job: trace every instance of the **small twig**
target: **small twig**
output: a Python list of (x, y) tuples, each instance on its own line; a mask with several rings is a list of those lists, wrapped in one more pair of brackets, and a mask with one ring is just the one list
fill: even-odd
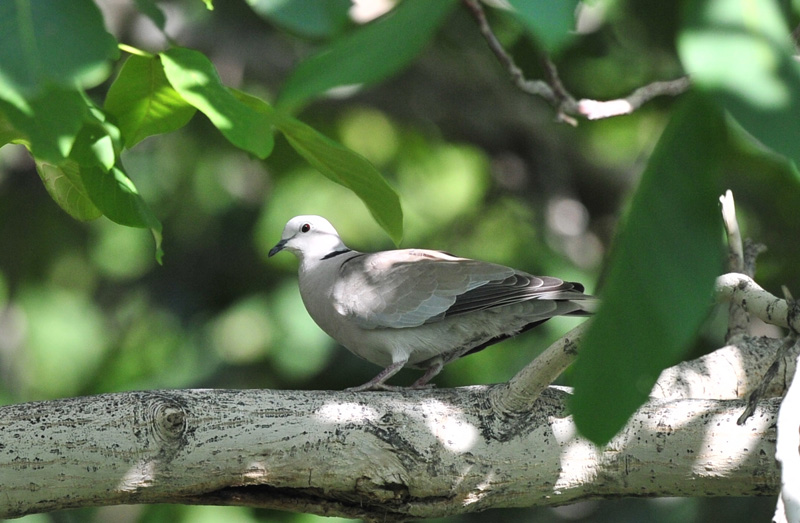
[(501, 64), (508, 72), (514, 84), (525, 93), (542, 97), (557, 110), (557, 119), (575, 126), (578, 122), (573, 116), (581, 116), (591, 120), (611, 117), (631, 113), (653, 98), (666, 95), (675, 96), (687, 91), (691, 84), (688, 76), (668, 81), (659, 81), (640, 87), (624, 98), (607, 101), (584, 99), (578, 101), (562, 84), (556, 68), (549, 58), (545, 58), (544, 65), (549, 77), (549, 81), (526, 79), (523, 72), (506, 51), (492, 30), (482, 6), (479, 0), (463, 0), (464, 4), (475, 19), (481, 33), (486, 40), (489, 47)]
[(566, 89), (561, 81), (558, 71), (554, 63), (547, 57), (544, 58), (544, 64), (548, 74), (552, 88), (557, 97), (560, 101), (557, 108), (557, 120), (567, 123), (573, 126), (577, 126), (577, 120), (567, 114), (574, 114), (577, 110), (577, 103), (572, 95)]
[(768, 387), (771, 382), (776, 375), (781, 365), (781, 363), (790, 351), (798, 342), (798, 336), (793, 333), (788, 336), (776, 353), (775, 359), (764, 375), (760, 383), (749, 395), (746, 408), (737, 420), (737, 425), (742, 425), (752, 416), (755, 411), (759, 401), (763, 398)]
[(465, 5), (476, 20), (481, 33), (486, 40), (489, 47), (498, 59), (503, 67), (508, 71), (514, 84), (523, 91), (530, 94), (540, 96), (553, 106), (559, 105), (560, 101), (551, 86), (541, 80), (530, 81), (525, 78), (524, 74), (504, 48), (493, 32), (479, 0), (463, 0)]
[(578, 354), (577, 347), (580, 343), (581, 338), (592, 321), (587, 320), (576, 327), (551, 345), (503, 386), (492, 389), (491, 394), (492, 404), (498, 409), (509, 414), (530, 411), (530, 406), (549, 385), (568, 367), (574, 362)]
[[(728, 242), (728, 272), (744, 273), (744, 255), (742, 238), (736, 214), (735, 204), (732, 191), (728, 190), (719, 199), (721, 206), (721, 212)], [(726, 345), (730, 343), (735, 337), (747, 334), (749, 330), (750, 318), (744, 306), (732, 300), (729, 306), (728, 328), (725, 338)]]
[(659, 81), (640, 87), (624, 98), (607, 101), (602, 101), (587, 99), (581, 99), (577, 104), (577, 112), (590, 120), (601, 119), (621, 115), (630, 114), (652, 99), (659, 96), (676, 96), (687, 91), (692, 84), (688, 76), (684, 76), (673, 80), (665, 81)]
[(728, 272), (743, 272), (744, 264), (744, 258), (742, 238), (736, 215), (734, 198), (731, 190), (727, 190), (725, 194), (719, 197), (723, 221), (725, 227), (728, 240), (729, 249)]

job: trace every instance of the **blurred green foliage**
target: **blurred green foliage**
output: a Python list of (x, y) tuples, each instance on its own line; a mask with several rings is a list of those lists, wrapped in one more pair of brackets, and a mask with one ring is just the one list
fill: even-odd
[[(236, 147), (259, 137), (227, 128), (226, 107), (270, 121), (271, 101), (306, 77), (293, 102), (307, 106), (298, 116), (318, 141), (362, 166), (365, 158), (401, 197), (403, 245), (435, 248), (585, 283), (591, 293), (603, 287), (603, 262), (612, 245), (617, 223), (674, 109), (673, 99), (657, 99), (630, 116), (566, 127), (553, 122), (553, 110), (512, 87), (467, 13), (454, 2), (441, 2), (426, 26), (394, 27), (392, 35), (418, 33), (413, 48), (393, 53), (401, 38), (384, 40), (370, 69), (356, 59), (343, 69), (336, 60), (315, 68), (331, 52), (360, 52), (383, 33), (364, 21), (370, 16), (346, 3), (289, 1), (217, 2), (211, 12), (201, 2), (136, 0), (135, 5), (100, 3), (105, 29), (98, 31), (100, 14), (90, 0), (78, 0), (70, 12), (41, 11), (47, 0), (0, 4), (0, 143), (17, 142), (0, 148), (0, 402), (9, 403), (122, 390), (192, 387), (339, 389), (369, 380), (377, 370), (334, 344), (311, 322), (300, 301), (292, 257), (265, 258), (289, 217), (307, 212), (327, 216), (352, 248), (375, 251), (394, 245), (372, 216), (385, 210), (399, 239), (399, 211), (372, 201), (372, 213), (353, 192), (320, 176), (319, 165), (304, 160), (281, 132), (245, 149), (268, 159), (259, 160)], [(796, 70), (783, 44), (765, 46), (765, 59), (737, 77), (740, 56), (713, 35), (724, 21), (753, 29), (743, 44), (750, 57), (789, 15), (765, 0), (756, 3), (776, 16), (747, 21), (746, 12), (713, 10), (713, 1), (658, 5), (639, 2), (603, 1), (582, 3), (578, 34), (537, 34), (537, 27), (499, 10), (487, 10), (492, 27), (528, 77), (542, 77), (539, 42), (555, 53), (564, 84), (577, 95), (608, 100), (654, 80), (674, 78), (696, 63), (699, 87), (737, 119), (721, 162), (724, 188), (733, 188), (744, 232), (771, 248), (760, 260), (757, 280), (769, 290), (799, 285), (795, 261), (800, 256), (796, 156), (795, 85)], [(529, 333), (449, 365), (436, 381), (441, 387), (505, 381), (579, 319), (556, 319)], [(30, 517), (28, 521), (112, 520), (167, 521), (312, 521), (313, 516), (230, 508), (135, 505)], [(567, 515), (576, 521), (684, 521), (702, 521), (719, 512), (713, 500), (636, 501), (583, 504)], [(155, 58), (177, 43), (198, 53), (212, 86), (190, 104)], [(33, 35), (50, 32), (66, 16), (65, 38), (48, 46), (65, 51), (37, 62), (19, 30), (36, 13)], [(561, 521), (559, 511), (501, 511), (457, 520)], [(766, 519), (770, 503), (743, 499), (728, 521)], [(695, 354), (715, 347), (725, 326), (711, 321), (694, 348)], [(788, 105), (761, 113), (750, 95), (778, 97), (787, 85)], [(118, 222), (163, 232), (163, 266), (154, 260), (151, 232), (119, 226)], [(424, 16), (428, 1), (406, 1), (399, 18)], [(117, 63), (113, 39), (144, 51)], [(706, 40), (727, 67), (707, 68)], [(777, 89), (738, 92), (753, 77)], [(564, 11), (553, 9), (547, 29), (564, 26)], [(184, 77), (182, 88), (197, 91), (196, 77)], [(395, 381), (406, 384), (419, 374), (408, 370)], [(685, 262), (675, 253), (664, 253), (679, 267)], [(359, 84), (329, 92), (337, 83)], [(398, 12), (377, 22), (391, 24)], [(327, 70), (335, 77), (314, 77)]]

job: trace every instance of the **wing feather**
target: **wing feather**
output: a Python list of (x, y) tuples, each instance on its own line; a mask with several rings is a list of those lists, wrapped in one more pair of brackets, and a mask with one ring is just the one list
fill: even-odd
[(347, 261), (341, 268), (332, 295), (336, 310), (364, 328), (394, 328), (413, 327), (441, 319), (460, 296), (491, 281), (502, 280), (512, 276), (515, 271), (506, 267), (453, 256), (440, 251), (416, 250), (387, 251), (364, 255)]
[(446, 317), (536, 299), (543, 299), (540, 309), (543, 314), (556, 308), (555, 303), (548, 300), (581, 299), (581, 286), (550, 277), (537, 277), (496, 264), (456, 257), (439, 251), (417, 250), (396, 250), (362, 255), (348, 259), (340, 269), (332, 297), (336, 310), (363, 328), (400, 328), (413, 327), (442, 320)]

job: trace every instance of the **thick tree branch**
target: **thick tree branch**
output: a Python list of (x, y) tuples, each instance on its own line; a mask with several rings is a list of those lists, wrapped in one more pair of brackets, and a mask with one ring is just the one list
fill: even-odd
[(628, 97), (605, 101), (586, 99), (577, 100), (562, 84), (555, 65), (547, 57), (544, 61), (544, 67), (548, 74), (549, 81), (527, 79), (524, 74), (499, 41), (488, 22), (480, 0), (463, 0), (464, 4), (475, 19), (482, 35), (502, 66), (506, 69), (513, 83), (524, 92), (542, 98), (557, 110), (557, 119), (573, 125), (577, 124), (576, 115), (591, 120), (600, 119), (632, 113), (650, 100), (659, 96), (676, 96), (685, 92), (691, 87), (691, 81), (687, 75), (673, 80), (654, 82), (636, 89)]
[(776, 493), (779, 473), (772, 455), (778, 400), (765, 401), (745, 427), (734, 422), (744, 403), (739, 400), (654, 400), (644, 405), (627, 426), (606, 448), (598, 448), (579, 437), (564, 405), (568, 394), (552, 388), (545, 392), (526, 415), (511, 419), (494, 411), (488, 399), (494, 387), (479, 386), (460, 389), (401, 393), (201, 390), (131, 392), (0, 407), (0, 482), (3, 486), (0, 516), (7, 517), (79, 506), (157, 502), (240, 504), (391, 521), (444, 516), (495, 507), (558, 505), (592, 497), (732, 495), (745, 496)]
[(777, 378), (770, 382), (769, 386), (765, 391), (766, 397), (777, 397), (785, 393), (795, 372), (796, 359), (800, 351), (800, 347), (796, 346), (776, 360), (776, 356), (782, 344), (782, 340), (763, 337), (740, 337), (735, 345), (728, 345), (695, 360), (684, 362), (663, 371), (651, 393), (652, 397), (675, 400), (688, 398), (719, 399), (744, 398), (759, 387), (763, 377), (777, 361)]

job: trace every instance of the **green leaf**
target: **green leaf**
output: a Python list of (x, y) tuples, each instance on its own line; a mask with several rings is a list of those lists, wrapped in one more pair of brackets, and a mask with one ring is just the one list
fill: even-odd
[(725, 157), (726, 130), (723, 117), (714, 105), (696, 95), (684, 101), (665, 130), (642, 177), (619, 237), (602, 298), (603, 302), (583, 342), (573, 373), (575, 389), (572, 405), (575, 422), (581, 433), (599, 445), (607, 443), (647, 398), (661, 370), (681, 360), (710, 308), (713, 282), (722, 269), (721, 231), (718, 204), (720, 167)]
[(36, 161), (36, 167), (46, 189), (55, 202), (74, 219), (81, 221), (89, 221), (99, 217), (103, 214), (93, 203), (87, 193), (82, 180), (78, 163), (68, 159), (60, 165), (55, 165), (40, 161)]
[(254, 11), (263, 18), (288, 31), (310, 38), (328, 38), (338, 33), (350, 23), (349, 10), (351, 6), (351, 0), (328, 0), (320, 2), (319, 0), (247, 0)]
[(75, 161), (80, 165), (86, 165), (95, 164), (100, 166), (107, 171), (111, 169), (115, 164), (117, 160), (116, 154), (112, 138), (107, 131), (105, 126), (99, 121), (90, 119), (84, 125), (78, 134), (74, 144), (70, 153), (70, 159)]
[(161, 247), (161, 237), (162, 225), (158, 220), (141, 197), (133, 183), (119, 166), (114, 166), (110, 171), (106, 171), (97, 165), (83, 165), (80, 170), (80, 175), (89, 198), (104, 215), (114, 222), (125, 226), (150, 229), (156, 242), (156, 256), (160, 264), (163, 253)]
[(103, 214), (116, 223), (127, 226), (142, 228), (161, 228), (160, 224), (144, 202), (134, 185), (121, 168), (116, 166), (107, 172), (95, 164), (81, 168), (81, 175), (88, 194)]
[(0, 147), (6, 144), (19, 141), (24, 139), (23, 134), (15, 128), (5, 115), (3, 111), (4, 104), (0, 103)]
[(334, 87), (357, 84), (373, 84), (395, 73), (412, 61), (424, 48), (455, 4), (455, 0), (404, 0), (387, 15), (358, 29), (337, 41), (324, 50), (299, 64), (287, 80), (279, 98), (278, 105), (287, 109), (295, 109), (310, 98), (317, 96)]
[(88, 113), (88, 107), (80, 92), (51, 88), (28, 101), (28, 109), (26, 113), (13, 106), (0, 100), (0, 112), (4, 113), (7, 120), (16, 131), (28, 144), (31, 153), (36, 159), (54, 164), (60, 164), (68, 155)]
[(353, 191), (365, 204), (376, 221), (389, 235), (397, 245), (402, 238), (402, 226), (403, 216), (398, 195), (375, 168), (363, 157), (321, 134), (309, 126), (289, 116), (280, 116), (276, 121), (276, 125), (284, 134), (292, 147), (314, 167), (331, 180)]
[(168, 81), (159, 58), (132, 55), (126, 61), (116, 79), (109, 89), (104, 106), (105, 110), (115, 116), (124, 138), (126, 147), (130, 148), (148, 136), (175, 131), (185, 125), (196, 112), (195, 107), (186, 102)]
[(103, 81), (109, 74), (109, 60), (118, 58), (117, 41), (105, 30), (102, 15), (92, 0), (72, 0), (68, 2), (47, 0), (16, 0), (0, 2), (0, 97), (11, 103), (23, 112), (27, 110), (25, 99), (35, 96), (46, 86), (53, 84), (73, 88), (77, 86), (93, 86)]
[(558, 51), (567, 43), (574, 38), (575, 18), (578, 0), (508, 0), (513, 9), (513, 13), (533, 36), (537, 38), (551, 54)]
[(688, 4), (684, 27), (678, 38), (678, 50), (685, 68), (697, 86), (708, 92), (729, 111), (744, 129), (770, 148), (800, 162), (800, 87), (800, 65), (794, 60), (789, 29), (778, 4), (773, 0), (760, 0), (756, 2), (743, 2), (739, 0), (694, 0)]
[(164, 71), (169, 82), (186, 101), (205, 114), (230, 142), (236, 146), (253, 154), (262, 159), (268, 157), (274, 145), (274, 139), (272, 131), (272, 116), (259, 111), (254, 111), (235, 97), (222, 83), (213, 65), (207, 57), (198, 51), (175, 47), (161, 54)]

